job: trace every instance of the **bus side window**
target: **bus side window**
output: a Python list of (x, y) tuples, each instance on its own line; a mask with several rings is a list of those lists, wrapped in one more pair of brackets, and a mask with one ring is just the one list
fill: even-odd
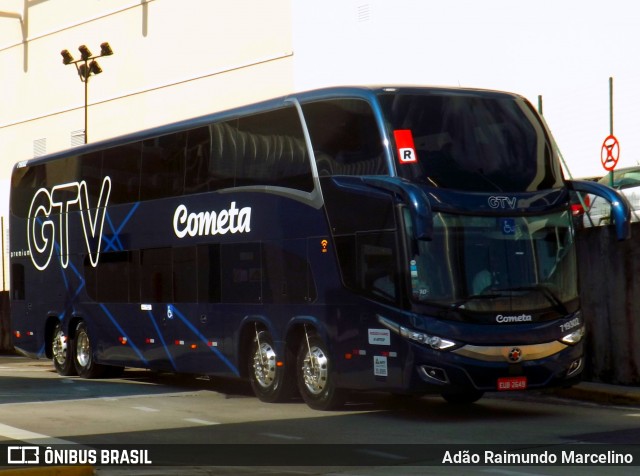
[(84, 260), (84, 266), (85, 288), (90, 299), (100, 302), (118, 302), (122, 303), (131, 302), (139, 302), (138, 271), (138, 251), (119, 251), (115, 252), (101, 253), (98, 265), (93, 267), (88, 255)]
[(379, 299), (395, 302), (397, 294), (398, 284), (394, 234), (381, 232), (361, 235), (357, 235), (358, 262), (357, 266), (360, 274), (358, 278), (358, 286), (362, 291)]
[(109, 205), (137, 202), (139, 199), (141, 155), (141, 142), (137, 142), (104, 150), (102, 165), (102, 175), (111, 177), (111, 190), (109, 198)]
[(312, 275), (306, 255), (306, 241), (301, 248), (292, 242), (287, 244), (263, 243), (263, 302), (283, 304), (304, 303), (315, 300), (315, 286), (312, 279)]
[(15, 263), (11, 265), (11, 296), (13, 300), (25, 300), (25, 281), (24, 264)]
[(268, 185), (291, 188), (309, 192), (314, 188), (309, 155), (304, 138), (298, 113), (294, 107), (287, 107), (268, 112), (244, 117), (227, 124), (226, 139), (234, 142), (236, 186), (253, 185)]
[(12, 175), (11, 182), (11, 212), (15, 215), (21, 217), (27, 217), (34, 196), (34, 192), (45, 185), (46, 169), (44, 164), (41, 164), (15, 169)]
[(196, 302), (198, 289), (197, 285), (198, 279), (198, 273), (196, 247), (191, 245), (190, 247), (177, 247), (172, 249), (173, 267), (173, 278), (174, 302)]
[(211, 128), (208, 126), (195, 129), (187, 132), (186, 147), (185, 178), (185, 194), (197, 193), (215, 190), (215, 174), (211, 168)]
[(98, 202), (104, 179), (102, 169), (102, 165), (103, 151), (97, 151), (82, 155), (80, 162), (80, 178), (86, 182), (89, 202), (91, 207), (95, 206)]
[(222, 303), (258, 303), (262, 301), (262, 266), (261, 247), (260, 243), (235, 243), (222, 245), (221, 260), (221, 274), (226, 278), (222, 281), (221, 296)]
[(216, 303), (220, 302), (221, 288), (220, 246), (218, 244), (211, 244), (207, 245), (197, 245), (197, 258), (198, 302), (203, 303)]
[(141, 250), (140, 259), (140, 297), (142, 302), (173, 302), (173, 296), (172, 255), (171, 248), (158, 248), (154, 249), (147, 249)]
[(381, 135), (376, 123), (371, 107), (367, 102), (359, 99), (334, 99), (303, 104), (303, 111), (313, 146), (319, 176), (336, 175), (385, 175), (389, 173), (385, 160)]
[(393, 232), (379, 232), (377, 233), (365, 233), (347, 236), (337, 237), (335, 242), (345, 286), (375, 299), (394, 303), (398, 297), (399, 275), (397, 268), (397, 255)]
[(150, 200), (181, 195), (184, 190), (184, 175), (186, 148), (186, 132), (180, 132), (154, 138), (143, 141), (142, 154), (142, 163), (141, 200)]

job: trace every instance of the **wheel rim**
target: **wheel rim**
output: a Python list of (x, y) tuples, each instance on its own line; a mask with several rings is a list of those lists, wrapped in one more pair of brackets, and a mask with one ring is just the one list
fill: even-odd
[(67, 357), (67, 340), (66, 336), (62, 331), (62, 329), (58, 328), (53, 339), (52, 346), (52, 350), (54, 358), (58, 364), (63, 365), (66, 363)]
[(320, 394), (325, 388), (327, 382), (328, 372), (328, 359), (321, 348), (313, 346), (305, 357), (302, 366), (303, 380), (306, 388), (311, 394), (316, 395)]
[(274, 383), (276, 375), (276, 354), (274, 348), (267, 342), (263, 343), (257, 348), (253, 358), (253, 372), (255, 380), (261, 387), (266, 388), (270, 387)]
[(85, 332), (80, 332), (77, 337), (77, 348), (76, 357), (79, 364), (84, 368), (88, 367), (91, 361), (91, 351), (90, 344), (88, 336)]

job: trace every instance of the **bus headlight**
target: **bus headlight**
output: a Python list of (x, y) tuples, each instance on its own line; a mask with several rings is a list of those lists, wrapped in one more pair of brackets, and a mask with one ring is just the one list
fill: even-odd
[(456, 342), (436, 336), (429, 335), (424, 333), (409, 329), (401, 325), (382, 316), (377, 315), (379, 323), (404, 338), (426, 345), (436, 350), (445, 350), (459, 345)]
[(581, 327), (574, 331), (564, 336), (560, 339), (564, 344), (574, 345), (580, 342), (583, 338), (585, 334), (585, 327), (581, 325)]

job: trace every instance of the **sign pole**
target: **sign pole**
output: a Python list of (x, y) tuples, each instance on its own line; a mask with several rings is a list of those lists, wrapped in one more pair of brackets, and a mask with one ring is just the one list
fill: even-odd
[(618, 162), (620, 155), (620, 145), (613, 132), (613, 77), (609, 77), (609, 118), (610, 132), (603, 142), (601, 150), (601, 161), (603, 166), (609, 173), (609, 184), (612, 188), (614, 185), (614, 170)]
[[(609, 77), (609, 107), (610, 111), (609, 112), (610, 132), (610, 136), (613, 136), (613, 77)], [(613, 172), (613, 168), (609, 173), (609, 183), (611, 187), (613, 187), (614, 181)]]

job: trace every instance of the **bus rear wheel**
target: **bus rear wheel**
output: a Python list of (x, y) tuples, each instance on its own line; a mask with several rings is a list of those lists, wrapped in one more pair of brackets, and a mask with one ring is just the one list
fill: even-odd
[(62, 325), (59, 321), (54, 329), (51, 345), (52, 353), (52, 359), (54, 367), (59, 375), (64, 376), (72, 376), (77, 374), (72, 354), (73, 343), (64, 332)]
[(93, 355), (93, 350), (87, 328), (85, 323), (82, 321), (77, 324), (75, 335), (74, 356), (73, 360), (78, 376), (89, 379), (98, 378), (104, 374), (106, 367), (95, 362)]
[(248, 365), (248, 370), (251, 386), (255, 394), (261, 401), (270, 403), (283, 402), (291, 399), (295, 391), (295, 377), (292, 373), (292, 359), (285, 359), (284, 365), (278, 365), (279, 358), (275, 350), (273, 339), (269, 332), (263, 330), (257, 332), (252, 342)]
[(317, 410), (333, 410), (341, 407), (346, 402), (346, 391), (336, 388), (333, 367), (326, 345), (317, 335), (309, 335), (303, 338), (298, 354), (297, 363), (297, 373), (298, 387), (301, 395), (308, 406)]

